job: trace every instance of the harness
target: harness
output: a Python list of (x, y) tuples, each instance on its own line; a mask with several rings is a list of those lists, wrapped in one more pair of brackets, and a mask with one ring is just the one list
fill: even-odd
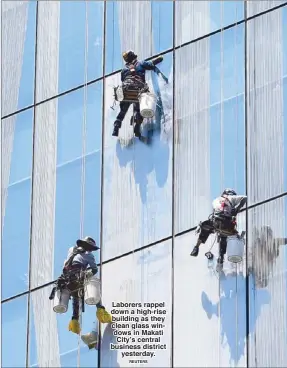
[(63, 272), (57, 280), (55, 281), (54, 286), (49, 297), (50, 301), (54, 299), (56, 291), (59, 290), (61, 291), (65, 289), (69, 290), (70, 294), (73, 293), (73, 294), (77, 293), (82, 300), (83, 307), (84, 309), (84, 296), (82, 291), (86, 278), (86, 271), (83, 266), (79, 263), (72, 264), (76, 255), (86, 252), (83, 248), (75, 246), (72, 253), (65, 263), (63, 270)]
[(114, 93), (114, 101), (111, 107), (114, 111), (114, 107), (116, 104), (116, 102), (125, 102), (136, 103), (139, 101), (139, 97), (142, 93), (149, 92), (149, 88), (145, 81), (143, 81), (141, 77), (136, 74), (136, 68), (139, 62), (139, 61), (134, 62), (127, 64), (127, 68), (129, 69), (130, 73), (125, 79), (121, 85), (115, 86), (113, 87)]

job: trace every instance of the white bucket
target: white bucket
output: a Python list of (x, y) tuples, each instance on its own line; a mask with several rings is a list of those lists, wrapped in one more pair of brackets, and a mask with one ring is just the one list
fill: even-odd
[(58, 290), (56, 291), (54, 299), (54, 304), (53, 308), (54, 312), (59, 313), (59, 314), (66, 313), (68, 309), (69, 300), (70, 296), (70, 292), (66, 289), (62, 290), (63, 291)]
[(145, 118), (152, 118), (155, 114), (157, 102), (157, 98), (154, 94), (150, 93), (143, 93), (139, 96), (140, 110), (140, 114)]
[(100, 280), (94, 276), (95, 277), (90, 278), (87, 283), (85, 287), (85, 303), (88, 305), (95, 305), (99, 303), (101, 299), (100, 288)]
[(242, 261), (244, 252), (244, 239), (235, 235), (236, 236), (231, 236), (227, 237), (227, 255), (228, 261), (232, 262), (233, 263), (239, 263)]
[(124, 100), (124, 95), (123, 91), (122, 86), (118, 86), (117, 90), (116, 91), (117, 101), (121, 102), (122, 101)]

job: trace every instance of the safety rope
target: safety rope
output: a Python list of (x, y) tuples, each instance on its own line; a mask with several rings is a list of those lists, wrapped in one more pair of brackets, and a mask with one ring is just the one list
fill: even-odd
[[(234, 176), (234, 184), (236, 189), (237, 187), (237, 165), (238, 143), (238, 135), (239, 131), (238, 126), (238, 84), (237, 61), (237, 40), (238, 42), (237, 35), (238, 27), (237, 22), (238, 18), (236, 17), (238, 16), (237, 11), (237, 3), (236, 6), (236, 10), (235, 14), (236, 20), (236, 24), (234, 29), (235, 35), (234, 34), (235, 52), (234, 50), (235, 56), (234, 55), (235, 61), (235, 68), (234, 66), (235, 74), (235, 81), (236, 89), (235, 91), (236, 95), (235, 116), (236, 132), (235, 155), (235, 161), (234, 165), (235, 169)], [(235, 267), (236, 274), (235, 297), (235, 343), (236, 349), (235, 364), (237, 367), (238, 361), (238, 272), (239, 268), (236, 262)]]
[(220, 187), (221, 192), (223, 191), (224, 187), (224, 32), (223, 28), (224, 14), (224, 2), (221, 2), (221, 25), (222, 29), (221, 30), (220, 51), (220, 77), (221, 81), (220, 86), (220, 130), (221, 138), (220, 136), (221, 148), (221, 155), (220, 159), (221, 167), (221, 183), (220, 181), (221, 189)]
[[(224, 17), (224, 2), (221, 2), (221, 22), (220, 45), (220, 82), (221, 80), (220, 87), (220, 131), (221, 135), (220, 139), (221, 145), (221, 155), (220, 159), (221, 173), (221, 178), (220, 182), (221, 190), (223, 190), (224, 182), (224, 149), (223, 151), (224, 143), (224, 121), (223, 117), (224, 111), (223, 113), (224, 107), (223, 100), (224, 96), (223, 92), (224, 78), (224, 29), (223, 31), (224, 23), (223, 25)], [(218, 273), (218, 295), (219, 299), (218, 306), (218, 322), (219, 334), (221, 330), (221, 302), (220, 304), (221, 296), (220, 273)], [(221, 366), (221, 345), (219, 340), (218, 352), (219, 366)], [(217, 245), (220, 247), (220, 244)]]
[[(81, 179), (81, 194), (80, 217), (80, 238), (82, 239), (84, 236), (84, 230), (85, 208), (85, 190), (86, 168), (86, 144), (87, 122), (87, 93), (88, 71), (88, 40), (89, 36), (88, 29), (88, 0), (85, 0), (85, 43), (84, 66), (84, 86), (83, 90), (84, 94), (83, 109), (82, 134), (82, 156)], [(79, 291), (79, 319), (80, 327), (81, 331), (78, 337), (78, 348), (77, 367), (80, 368), (80, 346), (81, 342), (82, 322), (82, 305), (83, 291)]]

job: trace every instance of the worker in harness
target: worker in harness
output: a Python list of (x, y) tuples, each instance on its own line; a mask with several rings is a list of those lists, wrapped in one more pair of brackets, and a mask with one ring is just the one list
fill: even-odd
[[(131, 50), (123, 53), (123, 58), (126, 64), (125, 65), (121, 72), (121, 79), (123, 91), (128, 90), (136, 90), (139, 92), (149, 92), (149, 88), (146, 83), (145, 76), (146, 70), (155, 70), (155, 66), (163, 61), (163, 56), (159, 56), (154, 59), (150, 61), (137, 61), (137, 55)], [(130, 101), (120, 101), (120, 111), (115, 120), (114, 125), (114, 129), (112, 135), (117, 137), (123, 121), (128, 110), (132, 102)], [(143, 118), (140, 113), (140, 107), (139, 102), (134, 102), (133, 105), (134, 111), (133, 115), (134, 127), (134, 133), (136, 137), (141, 137), (140, 128)]]
[[(83, 239), (77, 240), (76, 246), (70, 248), (68, 252), (68, 256), (64, 264), (63, 272), (57, 281), (57, 287), (61, 287), (61, 285), (68, 285), (73, 301), (73, 309), (72, 318), (69, 324), (69, 331), (80, 335), (79, 310), (79, 305), (80, 301), (79, 292), (84, 289), (84, 280), (92, 277), (98, 272), (98, 268), (94, 256), (91, 252), (98, 250), (99, 248), (91, 237), (86, 237)], [(96, 306), (97, 310), (96, 316), (101, 323), (111, 323), (112, 319), (110, 314), (105, 309), (105, 308), (100, 301)]]
[(223, 191), (222, 195), (214, 200), (212, 204), (213, 208), (213, 212), (206, 221), (200, 223), (196, 231), (199, 234), (197, 242), (190, 255), (197, 258), (199, 251), (199, 246), (205, 243), (211, 233), (219, 233), (219, 256), (217, 262), (219, 268), (222, 267), (224, 260), (224, 255), (226, 254), (227, 242), (227, 237), (229, 236), (238, 234), (236, 227), (236, 217), (240, 209), (246, 204), (247, 198), (246, 196), (238, 196), (234, 190), (228, 188)]

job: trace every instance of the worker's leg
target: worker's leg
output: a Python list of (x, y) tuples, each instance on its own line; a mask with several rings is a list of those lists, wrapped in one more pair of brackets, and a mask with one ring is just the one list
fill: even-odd
[(211, 234), (215, 231), (214, 230), (213, 224), (211, 220), (207, 220), (198, 225), (200, 226), (200, 230), (197, 242), (192, 251), (190, 255), (195, 257), (198, 256), (199, 251), (199, 247), (200, 245), (205, 243), (209, 236)]
[(118, 136), (119, 130), (121, 128), (122, 122), (123, 121), (128, 110), (130, 105), (130, 102), (121, 101), (120, 104), (120, 111), (116, 118), (116, 119), (114, 123), (114, 129), (112, 135), (114, 136)]
[(219, 239), (219, 252), (218, 263), (219, 263), (223, 264), (224, 260), (224, 257), (226, 253), (227, 247), (227, 237), (223, 236), (220, 236)]
[(141, 125), (143, 121), (143, 118), (140, 113), (140, 106), (139, 102), (137, 102), (133, 104), (133, 109), (134, 109), (133, 113), (135, 126), (134, 124), (134, 133), (136, 137), (140, 137), (141, 136), (140, 129)]
[(81, 329), (79, 321), (79, 306), (80, 300), (78, 296), (74, 296), (72, 297), (73, 301), (73, 312), (71, 321), (69, 323), (69, 331), (73, 332), (74, 333), (79, 334)]

